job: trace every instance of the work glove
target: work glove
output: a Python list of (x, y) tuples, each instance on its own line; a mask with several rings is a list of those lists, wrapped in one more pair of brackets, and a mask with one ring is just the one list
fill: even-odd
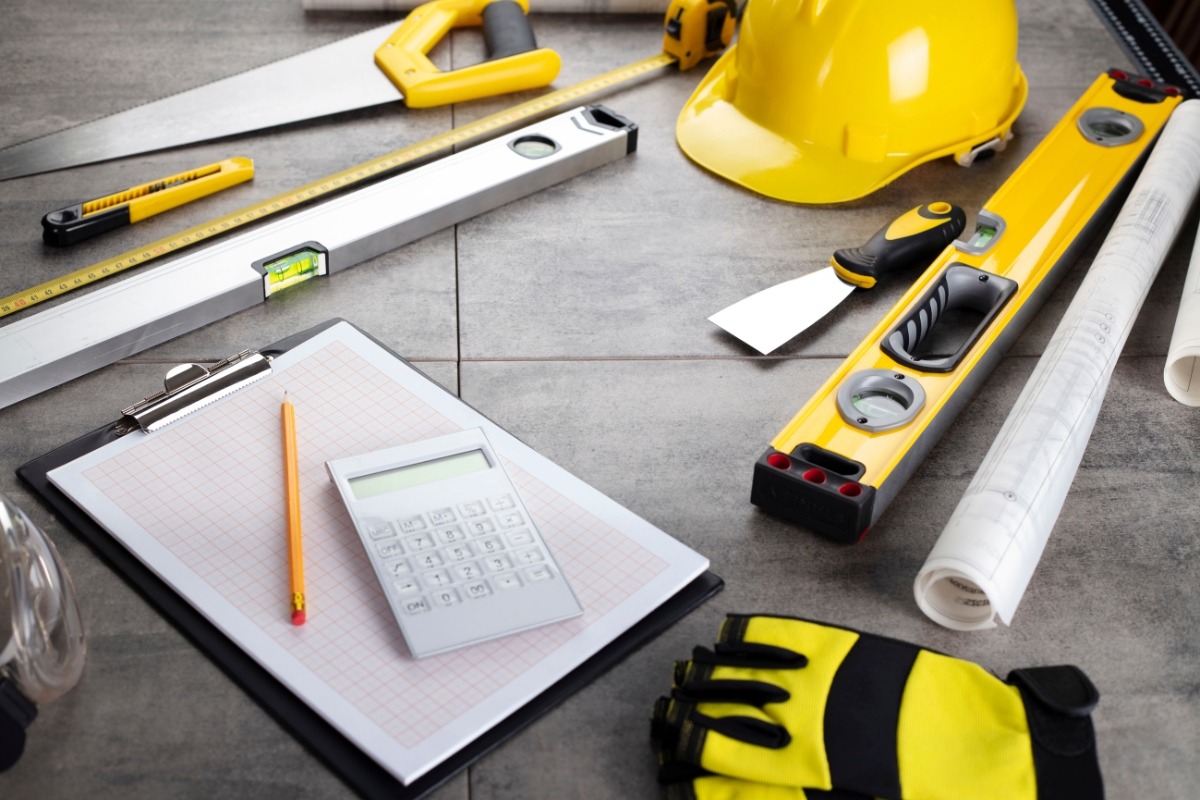
[[(784, 787), (855, 792), (888, 800), (1102, 800), (1103, 792), (1090, 715), (1099, 693), (1079, 668), (1064, 666), (1014, 670), (1004, 682), (976, 665), (903, 642), (794, 618), (730, 615), (723, 624), (715, 649), (695, 648), (692, 660), (675, 665), (675, 690), (656, 705), (652, 731), (660, 743), (661, 779), (671, 783), (690, 766), (718, 776)], [(697, 800), (722, 800), (743, 795), (719, 793), (702, 794), (695, 790)]]

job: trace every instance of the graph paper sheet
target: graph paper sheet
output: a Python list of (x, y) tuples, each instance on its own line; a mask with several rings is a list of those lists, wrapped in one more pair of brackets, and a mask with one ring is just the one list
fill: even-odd
[[(274, 359), (273, 375), (151, 434), (133, 433), (49, 473), (50, 481), (271, 673), (402, 782), (410, 783), (524, 705), (636, 623), (706, 570), (709, 561), (550, 462), (348, 325), (340, 323)], [(581, 618), (419, 661), (411, 657), (350, 519), (325, 470), (324, 462), (474, 427), (483, 427), (584, 607)], [(285, 388), (296, 406), (309, 621), (299, 628), (290, 622), (280, 403)]]

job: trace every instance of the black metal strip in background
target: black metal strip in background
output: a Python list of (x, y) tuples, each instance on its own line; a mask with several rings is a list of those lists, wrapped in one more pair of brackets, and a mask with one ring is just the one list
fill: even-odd
[(1157, 82), (1176, 85), (1187, 98), (1200, 98), (1200, 75), (1153, 15), (1140, 0), (1088, 0), (1100, 18), (1129, 58), (1150, 78)]

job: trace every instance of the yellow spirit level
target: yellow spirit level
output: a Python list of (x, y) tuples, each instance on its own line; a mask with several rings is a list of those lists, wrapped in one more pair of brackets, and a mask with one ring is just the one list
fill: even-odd
[(751, 502), (765, 510), (840, 541), (857, 542), (881, 514), (988, 375), (1127, 192), (1158, 133), (1182, 98), (1175, 89), (1112, 69), (1097, 80), (979, 212), (973, 235), (950, 244), (774, 440), (755, 465)]

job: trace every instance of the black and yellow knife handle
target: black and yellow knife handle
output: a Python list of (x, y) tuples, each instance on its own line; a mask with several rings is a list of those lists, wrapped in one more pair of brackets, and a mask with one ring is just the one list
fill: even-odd
[(868, 242), (860, 247), (836, 250), (830, 262), (839, 278), (861, 288), (871, 288), (886, 274), (916, 266), (926, 266), (949, 244), (959, 237), (966, 225), (966, 215), (962, 208), (947, 202), (934, 202), (910, 210), (874, 234)]

